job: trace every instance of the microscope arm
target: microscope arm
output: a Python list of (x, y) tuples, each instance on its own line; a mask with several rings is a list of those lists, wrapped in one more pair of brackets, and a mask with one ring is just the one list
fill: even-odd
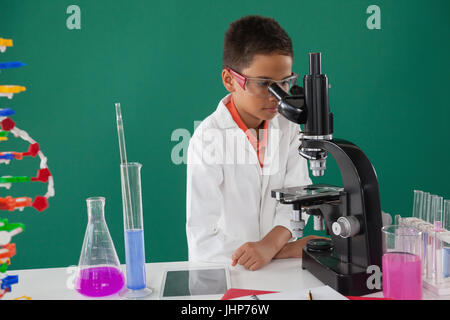
[[(361, 221), (361, 225), (367, 226), (362, 234), (358, 234), (349, 238), (350, 242), (350, 252), (352, 252), (353, 262), (359, 265), (365, 266), (372, 265), (381, 265), (382, 248), (381, 247), (381, 234), (382, 220), (378, 182), (375, 170), (367, 157), (360, 148), (348, 141), (339, 139), (331, 140), (302, 140), (302, 146), (306, 148), (319, 148), (328, 152), (335, 160), (340, 170), (344, 189), (347, 194), (347, 207), (344, 211), (346, 216), (357, 216)], [(329, 221), (332, 223), (336, 221)], [(364, 216), (361, 215), (365, 212)]]

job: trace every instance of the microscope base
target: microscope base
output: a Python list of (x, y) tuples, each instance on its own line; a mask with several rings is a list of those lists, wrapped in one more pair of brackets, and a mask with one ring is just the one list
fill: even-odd
[(366, 269), (350, 263), (344, 263), (335, 255), (333, 250), (322, 252), (310, 252), (304, 246), (302, 256), (302, 268), (307, 270), (325, 284), (331, 287), (343, 295), (348, 296), (359, 296), (374, 293), (381, 291), (381, 285), (379, 289), (369, 289), (367, 285), (367, 278), (372, 275), (366, 272)]

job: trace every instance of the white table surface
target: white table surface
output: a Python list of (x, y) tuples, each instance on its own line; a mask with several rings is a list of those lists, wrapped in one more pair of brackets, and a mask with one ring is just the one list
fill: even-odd
[[(249, 271), (238, 265), (234, 267), (229, 266), (231, 288), (277, 291), (290, 291), (321, 286), (325, 285), (308, 271), (301, 269), (301, 259), (279, 259), (273, 261), (264, 267), (256, 271)], [(76, 266), (71, 267), (15, 270), (8, 270), (7, 275), (19, 275), (19, 283), (12, 286), (12, 291), (6, 294), (2, 299), (9, 300), (24, 296), (30, 297), (34, 300), (92, 300), (93, 298), (85, 297), (72, 288)], [(147, 284), (154, 292), (145, 299), (159, 299), (164, 271), (171, 269), (191, 267), (218, 266), (213, 264), (199, 263), (184, 262), (146, 263)], [(450, 296), (436, 296), (424, 289), (423, 294), (423, 299), (443, 299), (450, 300)], [(383, 297), (382, 291), (366, 297)], [(120, 295), (114, 295), (103, 299), (120, 299)], [(125, 271), (125, 265), (121, 265), (122, 270)]]

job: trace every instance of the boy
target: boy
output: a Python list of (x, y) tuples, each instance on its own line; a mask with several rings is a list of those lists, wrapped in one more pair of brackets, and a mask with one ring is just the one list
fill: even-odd
[(275, 20), (259, 16), (248, 16), (231, 23), (225, 35), (223, 54), (222, 81), (229, 94), (221, 100), (215, 112), (206, 118), (195, 131), (188, 147), (187, 184), (187, 215), (186, 228), (190, 261), (217, 262), (238, 264), (249, 270), (257, 270), (275, 258), (301, 257), (301, 248), (311, 236), (292, 242), (290, 221), (292, 209), (290, 205), (279, 204), (271, 195), (272, 189), (311, 184), (306, 161), (298, 153), (300, 127), (277, 113), (277, 100), (268, 92), (268, 86), (275, 81), (287, 92), (295, 83), (298, 76), (292, 72), (293, 54), (291, 39)]

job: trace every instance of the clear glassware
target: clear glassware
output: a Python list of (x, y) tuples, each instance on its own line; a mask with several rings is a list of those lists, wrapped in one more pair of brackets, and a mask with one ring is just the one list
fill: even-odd
[(438, 295), (445, 294), (450, 294), (450, 287), (447, 279), (449, 275), (449, 233), (445, 229), (445, 210), (443, 198), (434, 194), (431, 198), (432, 199), (431, 208), (431, 214), (433, 217), (433, 228), (429, 227), (428, 236), (431, 243), (431, 258), (428, 253), (427, 269), (426, 276), (424, 279), (424, 285)]
[(413, 227), (421, 232), (421, 236), (420, 253), (422, 265), (422, 277), (423, 279), (426, 275), (427, 269), (427, 259), (428, 251), (432, 249), (431, 248), (428, 244), (429, 240), (428, 235), (428, 230), (431, 226), (432, 225), (424, 221), (423, 221), (419, 223), (414, 224), (416, 225)]
[(405, 226), (414, 227), (414, 225), (420, 222), (421, 222), (421, 211), (422, 207), (423, 191), (418, 190), (414, 190), (414, 196), (413, 205), (412, 216), (403, 218), (400, 216), (396, 217), (396, 224)]
[(126, 262), (127, 284), (128, 289), (121, 293), (124, 298), (135, 299), (144, 297), (151, 294), (152, 290), (146, 286), (145, 254), (142, 207), (141, 178), (140, 172), (142, 165), (136, 162), (127, 163), (125, 140), (123, 121), (120, 102), (115, 104), (120, 155), (121, 163), (120, 167), (121, 171), (121, 179), (123, 210), (124, 227)]
[(445, 201), (444, 199), (443, 217), (443, 227), (446, 231), (450, 231), (450, 200), (446, 199)]
[(434, 226), (429, 228), (428, 237), (431, 241), (431, 257), (428, 256), (426, 277), (423, 278), (423, 283), (425, 287), (435, 294), (440, 295), (450, 295), (450, 280), (449, 276), (450, 270), (449, 262), (450, 244), (450, 232), (446, 231), (443, 229), (438, 229)]
[(421, 233), (419, 230), (405, 226), (393, 225), (382, 227), (382, 234), (383, 254), (382, 258), (383, 290), (384, 297), (400, 300), (418, 300), (422, 299), (422, 276), (420, 251)]
[(443, 274), (444, 282), (450, 283), (450, 200), (444, 200), (443, 224), (444, 232), (440, 234), (440, 239), (442, 242), (443, 258), (442, 256), (443, 262)]
[(431, 196), (429, 192), (424, 192), (423, 196), (422, 207), (422, 220), (426, 222), (430, 222), (430, 214)]
[(428, 222), (434, 225), (436, 221), (439, 228), (440, 224), (441, 226), (442, 210), (443, 198), (437, 195), (430, 195), (429, 202), (430, 200), (429, 209), (429, 215), (428, 213), (429, 218)]
[(450, 231), (445, 231), (439, 234), (439, 240), (441, 241), (442, 245), (442, 249), (443, 253), (442, 258), (443, 261), (442, 266), (442, 274), (443, 282), (444, 282), (448, 285), (450, 285)]
[(79, 261), (75, 285), (75, 289), (80, 293), (86, 296), (97, 297), (109, 296), (118, 292), (123, 288), (125, 282), (123, 274), (120, 268), (120, 263), (112, 240), (106, 223), (104, 213), (105, 201), (105, 197), (92, 197), (87, 199), (88, 222)]
[(395, 214), (394, 221), (397, 226), (398, 225), (404, 225), (404, 219), (401, 215), (397, 214), (396, 216)]
[(125, 298), (142, 298), (152, 293), (151, 289), (147, 287), (146, 282), (145, 257), (144, 234), (141, 183), (141, 173), (142, 164), (135, 162), (121, 164), (122, 197), (123, 201), (124, 235), (125, 239), (126, 267), (126, 281), (128, 290), (122, 293)]
[(435, 250), (436, 248), (436, 233), (434, 225), (428, 224), (424, 229), (424, 233), (428, 234), (427, 235), (427, 239), (426, 260), (426, 269), (425, 278), (423, 279), (427, 279), (430, 281), (434, 280), (436, 273), (436, 267), (437, 269), (436, 260)]
[(414, 197), (413, 210), (412, 217), (416, 218), (417, 219), (422, 219), (422, 208), (423, 196), (424, 192), (420, 190), (414, 190)]

